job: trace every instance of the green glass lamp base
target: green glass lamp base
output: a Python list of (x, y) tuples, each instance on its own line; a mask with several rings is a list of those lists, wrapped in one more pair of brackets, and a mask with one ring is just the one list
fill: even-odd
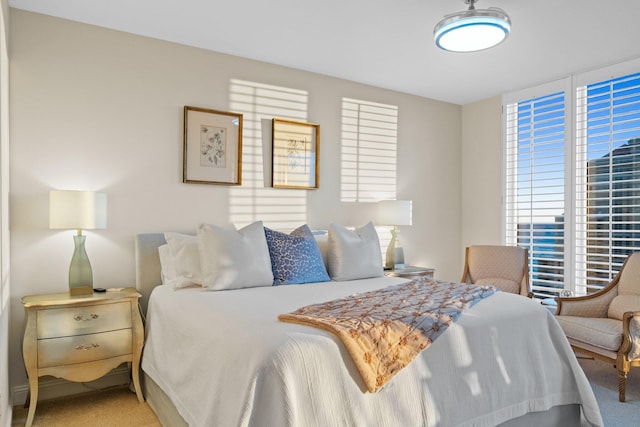
[(399, 232), (395, 225), (391, 231), (392, 237), (386, 253), (385, 268), (391, 270), (396, 270), (401, 269), (405, 267), (404, 254), (403, 248), (400, 243), (398, 236)]
[(73, 237), (75, 246), (71, 262), (69, 273), (69, 291), (71, 296), (89, 295), (93, 295), (93, 289), (92, 270), (85, 248), (85, 236), (79, 234)]

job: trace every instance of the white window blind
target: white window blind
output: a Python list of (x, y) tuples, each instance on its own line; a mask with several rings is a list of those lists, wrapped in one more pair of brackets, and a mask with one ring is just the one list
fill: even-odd
[(565, 95), (563, 91), (506, 105), (505, 133), (506, 139), (505, 174), (506, 244), (528, 247), (530, 258), (529, 262), (531, 283), (534, 292), (540, 296), (557, 294), (563, 287), (564, 275), (565, 195)]
[(280, 230), (291, 230), (307, 222), (307, 192), (303, 190), (289, 189), (285, 191), (264, 187), (262, 141), (262, 118), (270, 120), (275, 117), (303, 121), (307, 119), (308, 94), (306, 91), (254, 82), (233, 79), (230, 83), (230, 110), (243, 114), (242, 181), (242, 186), (229, 188), (229, 218), (239, 228), (258, 220), (264, 221), (265, 225)]
[(606, 80), (576, 88), (577, 123), (576, 146), (576, 284), (578, 293), (589, 293), (604, 287), (617, 273), (625, 259), (630, 253), (640, 250), (640, 72), (618, 78)]
[(398, 106), (389, 105), (347, 98), (343, 98), (342, 103), (341, 167), (341, 201), (346, 202), (371, 202), (396, 198), (397, 129)]
[(564, 80), (565, 90), (543, 90), (541, 95), (527, 98), (519, 93), (505, 95), (505, 185), (506, 243), (527, 246), (531, 252), (530, 275), (536, 296), (545, 296), (566, 289), (581, 295), (596, 292), (612, 280), (629, 254), (640, 249), (640, 76), (640, 60), (570, 77)]

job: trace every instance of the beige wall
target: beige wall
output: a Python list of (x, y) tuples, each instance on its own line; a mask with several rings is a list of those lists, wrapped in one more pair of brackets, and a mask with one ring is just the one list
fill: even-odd
[(8, 79), (9, 69), (8, 58), (9, 12), (7, 0), (0, 0), (0, 426), (11, 426), (11, 405), (9, 381), (9, 337), (10, 299), (11, 293), (9, 277), (9, 230), (8, 226), (9, 168), (9, 106)]
[(489, 99), (466, 105), (462, 107), (462, 155), (461, 162), (462, 166), (461, 215), (461, 250), (470, 245), (479, 244), (502, 244), (503, 231), (502, 226), (502, 181), (503, 165), (502, 142), (502, 98), (498, 96)]
[[(19, 298), (28, 294), (66, 291), (73, 232), (48, 230), (48, 190), (74, 188), (107, 191), (109, 199), (108, 229), (87, 232), (87, 250), (93, 266), (95, 286), (108, 287), (134, 284), (133, 238), (136, 233), (170, 230), (193, 230), (201, 222), (224, 223), (228, 220), (229, 187), (181, 184), (182, 107), (188, 105), (225, 110), (229, 103), (229, 79), (240, 79), (309, 91), (308, 119), (321, 125), (321, 165), (320, 190), (307, 192), (307, 221), (313, 228), (326, 227), (329, 221), (344, 219), (345, 206), (339, 201), (341, 97), (399, 105), (398, 198), (414, 200), (414, 224), (402, 233), (407, 262), (437, 268), (437, 278), (456, 279), (460, 273), (461, 106), (449, 104), (318, 75), (12, 9), (10, 43), (11, 100), (11, 324), (22, 325), (23, 313)], [(23, 388), (26, 383), (20, 352), (21, 327), (12, 328), (10, 340), (11, 386)]]

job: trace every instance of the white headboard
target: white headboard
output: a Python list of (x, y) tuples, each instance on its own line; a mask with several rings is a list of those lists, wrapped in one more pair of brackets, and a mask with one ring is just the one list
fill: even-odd
[(163, 233), (148, 233), (135, 235), (135, 258), (136, 280), (136, 288), (141, 295), (140, 303), (144, 314), (146, 315), (148, 300), (151, 293), (154, 288), (162, 283), (161, 278), (161, 266), (158, 251), (158, 247), (166, 243)]

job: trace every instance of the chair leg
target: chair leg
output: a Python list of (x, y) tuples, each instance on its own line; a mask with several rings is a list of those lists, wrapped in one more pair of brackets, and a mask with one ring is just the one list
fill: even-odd
[(627, 372), (623, 370), (619, 370), (618, 380), (619, 390), (619, 401), (621, 402), (625, 402), (626, 386), (626, 384)]

